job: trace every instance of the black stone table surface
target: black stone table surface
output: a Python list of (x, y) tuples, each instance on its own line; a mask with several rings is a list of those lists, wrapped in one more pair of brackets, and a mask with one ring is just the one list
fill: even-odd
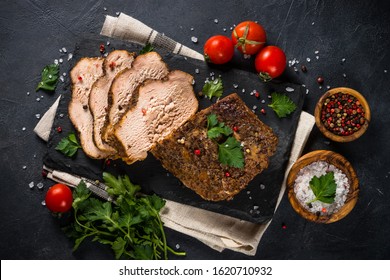
[[(305, 85), (308, 89), (303, 109), (312, 114), (317, 101), (327, 89), (342, 86), (354, 88), (364, 95), (371, 107), (372, 120), (365, 135), (351, 143), (336, 143), (326, 139), (315, 126), (303, 153), (321, 149), (332, 150), (345, 156), (355, 168), (360, 182), (359, 202), (347, 217), (333, 224), (324, 225), (308, 222), (296, 214), (284, 196), (270, 226), (260, 242), (256, 256), (251, 257), (228, 250), (218, 253), (193, 238), (166, 228), (168, 243), (173, 247), (177, 244), (188, 253), (185, 259), (390, 259), (388, 236), (390, 229), (390, 146), (387, 142), (390, 138), (390, 5), (388, 1), (293, 1), (262, 0), (252, 1), (138, 1), (91, 1), (1, 0), (0, 17), (0, 198), (0, 259), (113, 259), (110, 248), (90, 242), (72, 254), (72, 242), (62, 232), (59, 224), (41, 204), (51, 183), (41, 177), (42, 159), (47, 145), (33, 133), (33, 129), (39, 119), (55, 100), (59, 93), (35, 92), (42, 68), (56, 59), (63, 58), (62, 67), (68, 63), (66, 55), (58, 51), (64, 47), (69, 51), (84, 38), (96, 37), (107, 40), (99, 35), (106, 14), (116, 16), (120, 11), (130, 15), (179, 42), (201, 52), (207, 38), (216, 34), (231, 36), (231, 26), (245, 20), (256, 20), (266, 28), (268, 44), (280, 46), (291, 63), (287, 66), (285, 77)], [(235, 66), (252, 71), (251, 60), (237, 59)], [(318, 76), (325, 78), (322, 87), (317, 82)], [(300, 68), (304, 64), (308, 70), (304, 74)], [(30, 181), (35, 183), (34, 189), (29, 188)], [(191, 40), (193, 36), (199, 39), (196, 44)], [(44, 185), (41, 190), (37, 186), (41, 181)]]

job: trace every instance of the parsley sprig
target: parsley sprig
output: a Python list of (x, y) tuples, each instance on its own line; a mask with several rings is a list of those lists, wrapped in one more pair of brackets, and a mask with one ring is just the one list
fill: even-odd
[(107, 186), (109, 186), (108, 193), (116, 198), (115, 203), (106, 202), (91, 196), (91, 192), (87, 188), (83, 181), (79, 184), (73, 193), (74, 222), (65, 229), (69, 236), (75, 239), (74, 250), (77, 250), (82, 242), (88, 238), (103, 244), (111, 246), (116, 259), (168, 259), (168, 252), (184, 256), (185, 252), (176, 252), (168, 246), (162, 222), (159, 213), (166, 201), (156, 195), (143, 195), (139, 194), (140, 186), (133, 184), (126, 175), (116, 177), (108, 173), (103, 173), (103, 178)]
[(36, 92), (37, 90), (41, 89), (49, 91), (54, 91), (59, 77), (59, 65), (57, 64), (52, 64), (45, 66), (41, 74), (41, 80), (38, 84), (36, 88)]
[(295, 111), (297, 107), (296, 105), (287, 95), (274, 92), (271, 96), (272, 98), (272, 102), (268, 106), (272, 108), (278, 116), (280, 118), (286, 117), (290, 114)]
[[(244, 155), (242, 150), (241, 143), (232, 135), (233, 131), (222, 122), (218, 122), (217, 116), (214, 114), (210, 114), (207, 118), (207, 134), (208, 138), (214, 140), (218, 145), (218, 158), (221, 163), (227, 165), (231, 167), (242, 168), (244, 167)], [(225, 142), (223, 140), (226, 138)]]
[(221, 78), (217, 78), (214, 80), (210, 81), (206, 81), (206, 82), (203, 87), (202, 92), (203, 94), (211, 100), (213, 96), (218, 98), (222, 96), (223, 92), (223, 85), (222, 80)]
[(334, 177), (334, 172), (329, 172), (324, 175), (320, 176), (321, 177), (314, 176), (309, 183), (309, 185), (315, 196), (315, 198), (311, 201), (306, 204), (308, 204), (312, 203), (316, 201), (320, 201), (329, 204), (333, 203), (335, 199), (336, 191), (337, 186)]
[(69, 157), (70, 157), (74, 156), (79, 148), (82, 148), (78, 142), (75, 134), (74, 133), (70, 133), (67, 137), (61, 139), (57, 146), (54, 148), (59, 151), (65, 155)]

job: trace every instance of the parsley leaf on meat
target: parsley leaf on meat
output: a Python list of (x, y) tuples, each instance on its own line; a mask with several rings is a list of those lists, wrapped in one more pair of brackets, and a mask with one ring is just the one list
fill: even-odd
[[(244, 155), (242, 150), (241, 143), (235, 139), (233, 135), (233, 131), (230, 127), (226, 126), (224, 122), (219, 123), (216, 114), (211, 114), (207, 116), (207, 137), (215, 141), (218, 145), (218, 158), (221, 163), (227, 165), (231, 167), (242, 168), (244, 167)], [(219, 143), (224, 140), (226, 140), (222, 143)]]
[(313, 192), (316, 198), (308, 203), (311, 203), (318, 200), (319, 201), (330, 204), (334, 202), (335, 198), (336, 190), (337, 186), (334, 177), (334, 172), (328, 172), (328, 173), (319, 177), (315, 176), (310, 181), (309, 185)]
[(272, 102), (268, 106), (272, 108), (278, 116), (280, 118), (285, 117), (290, 114), (296, 110), (296, 105), (288, 96), (284, 94), (280, 94), (275, 92), (276, 93), (272, 93), (271, 98), (272, 96)]
[(228, 137), (226, 141), (222, 144), (218, 144), (219, 146), (219, 161), (223, 164), (225, 164), (229, 166), (239, 168), (243, 168), (244, 166), (244, 157), (241, 145), (239, 141), (238, 141), (233, 137)]
[(49, 91), (54, 91), (59, 77), (59, 65), (57, 64), (52, 64), (44, 67), (41, 74), (41, 80), (38, 84), (36, 88), (36, 92), (40, 89), (46, 90)]
[(90, 192), (87, 188), (85, 183), (82, 180), (73, 193), (73, 198), (74, 222), (65, 229), (69, 237), (75, 239), (74, 250), (77, 250), (81, 243), (87, 239), (92, 238), (91, 240), (110, 246), (116, 259), (167, 259), (169, 251), (174, 254), (183, 256), (185, 253), (175, 251), (167, 245), (163, 224), (159, 213), (166, 201), (156, 195), (143, 195), (139, 193), (140, 187), (132, 183), (127, 175), (116, 177), (108, 173), (103, 173), (103, 179), (108, 187), (108, 193), (115, 196), (115, 203), (104, 201), (90, 196)]
[(202, 93), (210, 99), (212, 99), (212, 97), (216, 97), (218, 98), (222, 96), (223, 92), (223, 86), (222, 79), (218, 78), (212, 81), (207, 81), (203, 87), (202, 92)]
[(69, 157), (70, 157), (74, 156), (79, 148), (82, 148), (79, 144), (74, 133), (70, 133), (67, 137), (61, 139), (57, 146), (54, 148), (59, 151), (65, 155)]

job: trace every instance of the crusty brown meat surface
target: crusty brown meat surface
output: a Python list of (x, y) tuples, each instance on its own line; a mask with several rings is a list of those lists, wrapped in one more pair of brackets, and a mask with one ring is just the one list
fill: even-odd
[[(197, 113), (187, 122), (156, 145), (151, 151), (155, 157), (161, 161), (162, 165), (185, 185), (206, 200), (214, 201), (229, 200), (247, 186), (252, 179), (268, 167), (269, 159), (276, 150), (278, 139), (270, 127), (261, 122), (258, 118), (244, 103), (236, 94), (231, 94), (213, 105)], [(234, 137), (242, 144), (245, 157), (245, 166), (241, 169), (222, 165), (218, 159), (218, 146), (214, 141), (207, 138), (207, 116), (213, 113), (217, 115), (218, 120), (231, 128), (235, 127), (239, 129), (234, 133)], [(194, 150), (201, 150), (199, 155), (195, 154)]]

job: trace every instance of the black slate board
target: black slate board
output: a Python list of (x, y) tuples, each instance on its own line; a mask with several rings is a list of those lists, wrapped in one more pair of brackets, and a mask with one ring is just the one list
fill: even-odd
[[(257, 106), (256, 113), (261, 120), (272, 128), (279, 138), (279, 142), (276, 153), (271, 159), (269, 168), (254, 178), (244, 190), (228, 202), (213, 202), (205, 201), (191, 190), (183, 186), (179, 180), (167, 172), (151, 154), (144, 161), (135, 163), (129, 166), (119, 160), (113, 161), (108, 166), (104, 160), (96, 160), (88, 158), (80, 149), (75, 158), (67, 158), (54, 149), (58, 142), (70, 132), (76, 131), (68, 118), (67, 109), (71, 94), (68, 80), (56, 90), (63, 94), (48, 144), (48, 149), (43, 161), (47, 166), (94, 179), (101, 179), (102, 171), (107, 171), (119, 175), (127, 174), (133, 182), (141, 185), (144, 192), (150, 193), (154, 192), (167, 199), (190, 205), (256, 223), (263, 223), (272, 218), (284, 175), (304, 99), (303, 88), (299, 85), (291, 83), (273, 81), (269, 83), (262, 83), (254, 73), (233, 68), (229, 65), (219, 66), (211, 66), (203, 62), (171, 54), (158, 50), (171, 70), (178, 69), (193, 75), (195, 80), (194, 89), (196, 93), (200, 92), (206, 79), (211, 79), (211, 72), (217, 78), (220, 74), (224, 84), (224, 96), (234, 92), (238, 93), (249, 107)], [(268, 96), (274, 91), (288, 94), (297, 106), (297, 110), (287, 118), (279, 119), (268, 105), (271, 101)], [(80, 58), (84, 56), (100, 56), (99, 46), (104, 40), (89, 39), (77, 44), (74, 53), (73, 64)], [(107, 52), (116, 49), (126, 49), (130, 51), (139, 52), (141, 46), (117, 42), (112, 40), (110, 46), (106, 46)], [(216, 101), (205, 98), (199, 98), (200, 109), (206, 108)], [(256, 89), (260, 94), (260, 100), (249, 93)], [(261, 114), (260, 108), (266, 109), (266, 115)], [(287, 86), (295, 90), (291, 92), (286, 92)], [(62, 132), (58, 133), (56, 128), (61, 126)]]

